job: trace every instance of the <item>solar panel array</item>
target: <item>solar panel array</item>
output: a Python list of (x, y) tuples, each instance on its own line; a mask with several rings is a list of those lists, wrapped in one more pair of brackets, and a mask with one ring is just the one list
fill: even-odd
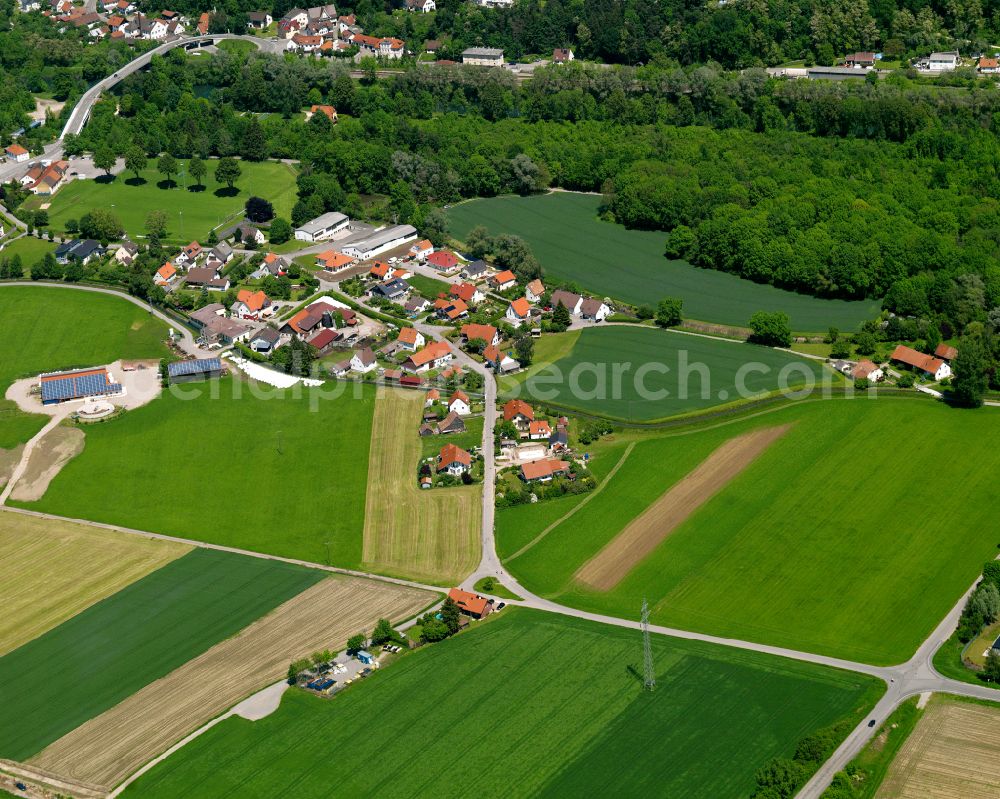
[(168, 373), (170, 377), (185, 376), (223, 370), (220, 358), (210, 358), (208, 359), (195, 359), (176, 362), (168, 364)]
[(87, 374), (70, 374), (63, 377), (43, 380), (41, 384), (42, 399), (43, 403), (57, 402), (92, 396), (104, 396), (121, 393), (122, 389), (121, 384), (109, 382), (107, 372), (99, 372)]

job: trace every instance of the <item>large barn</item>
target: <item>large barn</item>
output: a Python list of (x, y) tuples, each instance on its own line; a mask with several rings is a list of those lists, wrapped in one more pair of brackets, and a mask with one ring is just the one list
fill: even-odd
[(41, 396), (43, 404), (48, 405), (94, 397), (108, 396), (122, 393), (122, 385), (115, 380), (105, 367), (63, 372), (41, 374), (40, 379)]
[(220, 377), (224, 370), (220, 358), (199, 359), (185, 360), (171, 363), (167, 365), (169, 382), (174, 383), (188, 382)]

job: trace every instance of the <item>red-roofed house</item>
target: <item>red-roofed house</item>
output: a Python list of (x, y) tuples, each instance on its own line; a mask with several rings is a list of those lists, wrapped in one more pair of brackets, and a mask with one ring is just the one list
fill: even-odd
[(307, 120), (317, 113), (322, 113), (327, 116), (331, 123), (337, 123), (338, 119), (337, 113), (334, 107), (329, 105), (312, 105), (310, 110), (306, 115)]
[(554, 459), (546, 459), (526, 463), (521, 466), (521, 476), (527, 482), (550, 482), (554, 476), (568, 474), (569, 472), (569, 463), (565, 461)]
[(527, 403), (522, 400), (517, 399), (513, 399), (504, 404), (503, 409), (504, 420), (511, 422), (519, 429), (523, 430), (527, 428), (530, 422), (534, 420), (533, 408)]
[(529, 435), (529, 439), (533, 440), (548, 439), (552, 432), (548, 421), (544, 420), (529, 421), (528, 429)]
[(426, 263), (441, 271), (448, 271), (455, 268), (459, 262), (453, 253), (445, 250), (440, 251), (434, 251), (425, 258)]
[(177, 271), (173, 264), (168, 261), (161, 266), (157, 271), (154, 277), (154, 281), (157, 285), (166, 286), (176, 279)]
[(253, 291), (246, 289), (240, 289), (237, 298), (231, 309), (232, 313), (238, 318), (252, 320), (257, 320), (273, 314), (273, 310), (269, 299), (263, 291)]
[(977, 66), (978, 71), (983, 74), (990, 74), (1000, 72), (1000, 62), (995, 58), (983, 57), (979, 59)]
[(208, 12), (204, 12), (199, 16), (199, 20), (196, 27), (197, 31), (200, 35), (207, 35), (209, 27), (210, 18)]
[(316, 265), (328, 272), (334, 274), (350, 269), (356, 262), (353, 258), (335, 250), (327, 250), (320, 253), (316, 256)]
[(520, 297), (510, 303), (506, 312), (505, 317), (510, 324), (517, 327), (529, 319), (531, 309), (531, 305), (526, 298)]
[(369, 274), (376, 279), (383, 280), (389, 275), (391, 268), (386, 262), (377, 262), (369, 269)]
[(545, 291), (543, 283), (540, 279), (535, 279), (527, 284), (525, 288), (525, 298), (532, 304), (539, 302)]
[(433, 244), (428, 240), (425, 239), (418, 242), (411, 246), (410, 253), (419, 261), (425, 261), (428, 256), (434, 252)]
[(471, 412), (471, 407), (469, 398), (465, 393), (460, 390), (456, 390), (449, 399), (448, 406), (448, 410), (461, 416), (469, 415)]
[(443, 341), (435, 341), (430, 343), (420, 351), (410, 355), (402, 365), (403, 369), (413, 372), (420, 372), (440, 368), (453, 360), (454, 355), (449, 344)]
[(490, 283), (497, 291), (503, 291), (513, 287), (516, 283), (516, 275), (510, 270), (505, 270), (489, 278)]
[(19, 144), (14, 143), (6, 147), (5, 151), (7, 158), (15, 162), (23, 162), (28, 160), (30, 156), (29, 151)]
[(903, 345), (898, 345), (891, 356), (891, 360), (905, 364), (923, 372), (937, 381), (951, 376), (951, 369), (949, 365), (940, 359), (917, 351)]
[(477, 619), (485, 618), (493, 609), (493, 600), (479, 595), (462, 590), (458, 588), (454, 588), (449, 591), (449, 597), (459, 608), (463, 612)]
[(451, 443), (442, 446), (437, 461), (436, 472), (446, 472), (454, 476), (459, 476), (471, 470), (471, 456), (469, 452)]
[(400, 329), (397, 340), (401, 344), (402, 348), (410, 352), (414, 352), (424, 346), (425, 342), (424, 336), (413, 327), (404, 327)]
[(461, 327), (460, 333), (465, 343), (474, 340), (482, 340), (488, 345), (498, 345), (500, 340), (499, 332), (496, 327), (491, 325), (477, 324), (466, 324)]
[(193, 241), (182, 249), (176, 259), (177, 263), (183, 265), (192, 263), (198, 258), (203, 249), (197, 241)]
[(882, 380), (884, 376), (883, 370), (874, 363), (868, 360), (861, 360), (851, 371), (851, 375), (852, 379), (866, 379), (872, 382), (877, 382)]
[(450, 296), (458, 298), (469, 304), (477, 304), (485, 299), (485, 296), (477, 287), (470, 283), (463, 282), (451, 285), (449, 292)]
[(935, 356), (945, 361), (950, 362), (954, 360), (958, 355), (958, 351), (955, 347), (942, 343), (940, 343), (935, 350)]

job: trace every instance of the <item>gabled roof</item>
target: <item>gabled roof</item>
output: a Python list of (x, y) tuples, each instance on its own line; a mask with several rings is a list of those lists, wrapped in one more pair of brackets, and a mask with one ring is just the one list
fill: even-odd
[(530, 314), (531, 307), (526, 298), (520, 297), (510, 303), (510, 307), (518, 317), (524, 318)]
[(551, 434), (551, 428), (547, 420), (533, 420), (529, 422), (529, 435), (534, 435), (543, 434), (547, 436)]
[(367, 366), (376, 363), (376, 356), (369, 346), (362, 349), (356, 352), (352, 358), (356, 357), (362, 365)]
[(354, 263), (356, 260), (340, 252), (332, 249), (319, 253), (316, 257), (317, 262), (321, 264), (324, 268), (332, 270), (342, 268)]
[(866, 379), (880, 368), (874, 363), (868, 360), (862, 360), (851, 370), (851, 377), (857, 379)]
[(942, 360), (929, 355), (924, 354), (903, 345), (898, 345), (892, 354), (891, 359), (917, 368), (929, 374), (935, 374), (944, 363)]
[(463, 282), (454, 284), (451, 286), (449, 291), (450, 295), (458, 298), (466, 302), (471, 302), (478, 289), (472, 284)]
[(442, 341), (434, 341), (429, 344), (418, 352), (411, 355), (408, 360), (416, 366), (422, 366), (440, 358), (452, 352), (450, 345), (446, 342)]
[(415, 328), (409, 327), (402, 327), (399, 332), (397, 340), (405, 344), (417, 344), (419, 333)]
[(551, 296), (550, 303), (553, 308), (556, 308), (560, 302), (569, 310), (572, 312), (581, 301), (580, 295), (564, 290), (560, 289), (553, 292)]
[(467, 467), (471, 465), (471, 455), (465, 450), (453, 444), (449, 443), (441, 447), (438, 459), (438, 470), (442, 470), (455, 462)]
[(584, 316), (596, 316), (602, 305), (606, 305), (602, 301), (595, 298), (584, 298), (581, 304), (580, 313)]
[(456, 389), (450, 397), (448, 403), (449, 405), (457, 399), (469, 405), (469, 397), (465, 393), (460, 390)]
[(460, 331), (461, 335), (469, 341), (476, 339), (484, 340), (488, 345), (492, 343), (497, 333), (497, 328), (491, 325), (479, 324), (470, 323), (463, 325)]
[(953, 360), (958, 356), (958, 351), (956, 348), (941, 342), (935, 349), (935, 356), (944, 360), (949, 361)]
[(500, 272), (491, 278), (491, 281), (497, 285), (502, 285), (507, 283), (516, 281), (516, 276), (510, 269)]
[(544, 285), (540, 279), (535, 279), (527, 284), (526, 291), (529, 291), (536, 296), (541, 296), (544, 292)]
[(262, 291), (252, 291), (248, 289), (240, 289), (237, 295), (237, 301), (244, 304), (250, 311), (258, 311), (263, 309), (268, 303), (267, 295)]
[(492, 601), (484, 597), (456, 588), (449, 590), (449, 596), (459, 608), (475, 615), (481, 616), (486, 610)]
[(177, 271), (173, 264), (168, 261), (161, 266), (157, 271), (157, 275), (164, 281), (168, 281), (174, 277)]
[(341, 337), (342, 334), (331, 328), (323, 328), (310, 339), (307, 343), (316, 349), (321, 350), (328, 346)]
[(569, 464), (565, 461), (553, 459), (545, 459), (526, 463), (521, 466), (521, 471), (525, 480), (529, 480), (538, 479), (560, 473), (568, 470)]
[(534, 419), (534, 415), (533, 408), (527, 403), (519, 399), (514, 399), (507, 402), (503, 407), (503, 413), (505, 421), (509, 421), (518, 415), (522, 415), (530, 421)]

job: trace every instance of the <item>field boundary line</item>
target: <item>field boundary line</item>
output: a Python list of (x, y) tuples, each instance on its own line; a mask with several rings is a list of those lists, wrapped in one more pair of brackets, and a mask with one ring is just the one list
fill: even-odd
[(558, 519), (548, 526), (533, 539), (508, 558), (507, 562), (511, 561), (523, 554), (537, 544), (555, 528), (571, 517), (601, 492), (624, 464), (638, 442), (630, 442), (618, 461), (601, 482), (594, 490), (585, 496), (583, 500)]
[(426, 584), (411, 580), (292, 558), (175, 536), (130, 528), (101, 522), (64, 516), (8, 506), (1, 506), (0, 512), (17, 513), (38, 518), (70, 522), (125, 534), (178, 543), (198, 548), (209, 549), (261, 559), (277, 561), (333, 573), (385, 582), (432, 592), (438, 595), (442, 593), (442, 587)]

